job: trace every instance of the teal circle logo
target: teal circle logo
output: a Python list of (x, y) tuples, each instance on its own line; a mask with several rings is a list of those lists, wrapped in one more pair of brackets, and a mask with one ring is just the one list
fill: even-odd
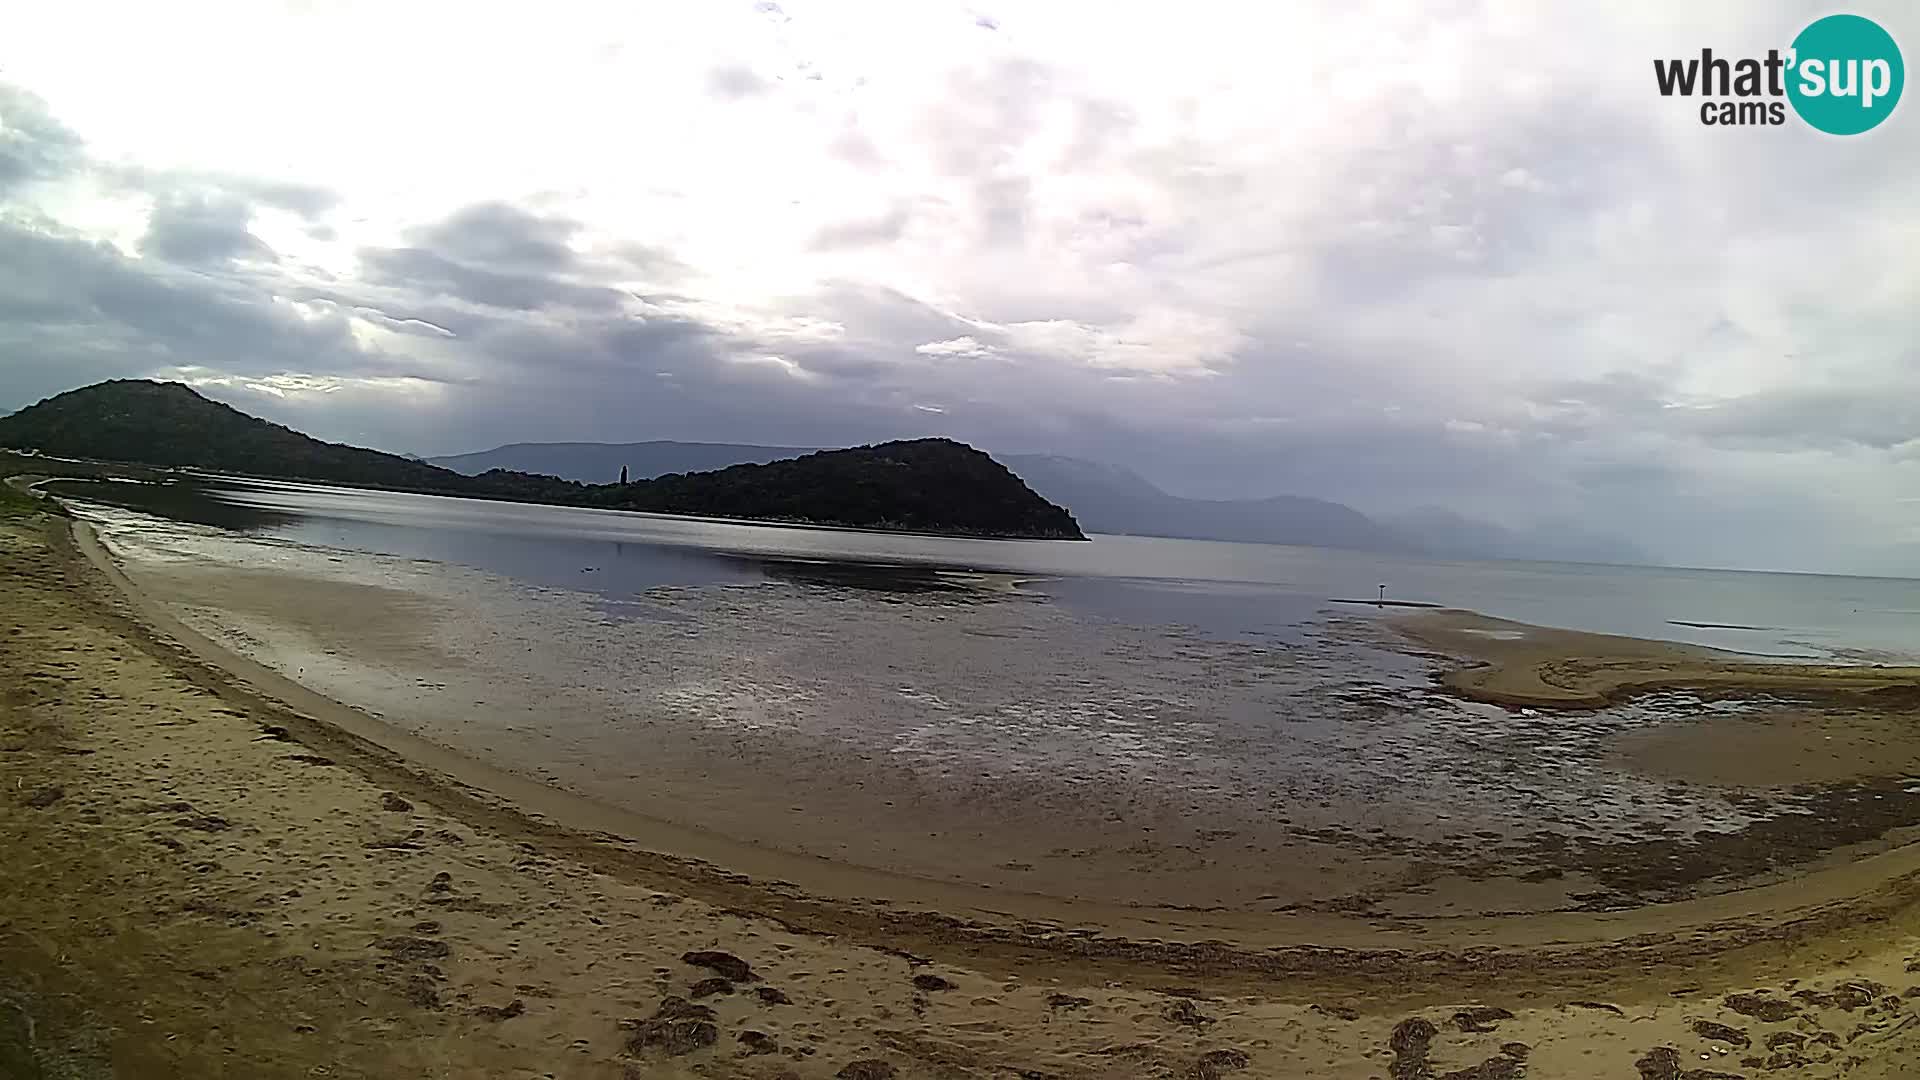
[(1803, 29), (1793, 42), (1788, 97), (1799, 116), (1816, 129), (1834, 135), (1855, 135), (1876, 127), (1895, 110), (1904, 86), (1904, 67), (1900, 51), (1892, 36), (1873, 20), (1850, 14), (1836, 14), (1817, 20)]

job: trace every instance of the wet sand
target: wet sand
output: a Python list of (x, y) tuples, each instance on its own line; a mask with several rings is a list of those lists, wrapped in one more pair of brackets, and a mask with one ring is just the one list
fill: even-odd
[[(305, 1075), (322, 1063), (335, 1075), (776, 1076), (890, 1075), (852, 1062), (885, 1061), (902, 1076), (1682, 1076), (1685, 1070), (1895, 1077), (1920, 1050), (1920, 920), (1912, 903), (1920, 858), (1881, 835), (1881, 853), (1795, 874), (1771, 885), (1640, 908), (1419, 921), (1319, 912), (1145, 910), (992, 890), (869, 872), (674, 830), (553, 793), (326, 702), (270, 671), (175, 630), (103, 572), (19, 522), (1, 525), (0, 699), (6, 703), (0, 823), (7, 847), (0, 986), (23, 1023), (0, 1027), (0, 1053), (85, 1066), (115, 1060), (128, 1075)], [(753, 968), (718, 988), (714, 969), (682, 961), (693, 950), (723, 950)], [(671, 1003), (701, 989), (710, 1020)], [(408, 634), (402, 616), (365, 632)]]
[(1837, 706), (1819, 710), (1779, 710), (1748, 716), (1719, 716), (1628, 734), (1615, 741), (1615, 749), (1625, 766), (1645, 774), (1734, 789), (1763, 789), (1857, 781), (1872, 773), (1895, 778), (1920, 778), (1920, 739), (1915, 738), (1920, 721), (1911, 710), (1888, 710), (1872, 707), (1849, 710)]
[(1446, 687), (1480, 701), (1520, 707), (1595, 708), (1661, 688), (1678, 687), (1721, 693), (1763, 690), (1849, 696), (1856, 704), (1910, 707), (1920, 701), (1920, 668), (1882, 664), (1838, 665), (1768, 662), (1763, 658), (1694, 646), (1532, 626), (1465, 612), (1444, 612), (1404, 617), (1396, 625), (1412, 639), (1473, 662), (1446, 674)]

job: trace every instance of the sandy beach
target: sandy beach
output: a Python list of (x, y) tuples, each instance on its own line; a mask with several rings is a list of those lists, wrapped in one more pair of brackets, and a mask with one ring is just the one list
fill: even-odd
[(1464, 612), (1440, 612), (1403, 618), (1398, 625), (1416, 640), (1475, 661), (1445, 675), (1446, 686), (1481, 701), (1522, 706), (1571, 708), (1594, 707), (1662, 688), (1681, 686), (1709, 691), (1768, 689), (1811, 692), (1874, 707), (1910, 707), (1920, 696), (1920, 669), (1892, 664), (1836, 665), (1763, 663), (1752, 657), (1705, 648), (1576, 631), (1545, 629)]
[[(0, 837), (0, 1072), (10, 1076), (990, 1077), (1691, 1078), (1762, 1075), (1904, 1077), (1920, 1054), (1920, 848), (1904, 809), (1919, 761), (1911, 670), (1792, 668), (1653, 643), (1547, 631), (1452, 613), (1410, 616), (1397, 629), (1448, 667), (1443, 687), (1467, 699), (1555, 711), (1675, 688), (1797, 694), (1793, 707), (1623, 731), (1598, 743), (1611, 766), (1666, 782), (1735, 791), (1806, 787), (1812, 811), (1714, 839), (1587, 847), (1528, 864), (1615, 881), (1608, 904), (1523, 904), (1503, 915), (1486, 881), (1437, 875), (1419, 886), (1422, 905), (1456, 890), (1475, 899), (1455, 917), (1376, 906), (1130, 903), (953, 880), (751, 842), (547, 785), (357, 711), (211, 639), (56, 518), (0, 517)], [(419, 648), (406, 599), (292, 585), (316, 624), (351, 625), (355, 649)], [(265, 591), (232, 577), (201, 582), (203, 602), (245, 608)], [(1733, 738), (1753, 740), (1736, 762), (1702, 752)]]

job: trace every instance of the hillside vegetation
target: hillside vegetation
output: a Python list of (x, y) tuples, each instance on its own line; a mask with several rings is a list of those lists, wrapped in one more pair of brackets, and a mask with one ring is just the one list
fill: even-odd
[(473, 477), (398, 455), (319, 440), (206, 398), (183, 384), (119, 379), (72, 390), (0, 419), (0, 446), (50, 455), (427, 493), (675, 514), (994, 537), (1085, 539), (1070, 513), (1040, 497), (989, 455), (948, 439), (923, 439), (812, 453), (796, 459), (696, 473), (678, 473), (627, 484), (585, 484), (544, 475), (495, 469)]

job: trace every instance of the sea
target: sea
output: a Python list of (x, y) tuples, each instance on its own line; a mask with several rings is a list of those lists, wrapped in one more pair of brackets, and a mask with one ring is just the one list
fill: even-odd
[(239, 536), (465, 566), (526, 582), (622, 599), (654, 587), (814, 580), (889, 590), (937, 587), (961, 574), (996, 574), (1065, 605), (1122, 619), (1223, 631), (1286, 631), (1330, 613), (1358, 610), (1368, 601), (1462, 609), (1536, 625), (1702, 645), (1759, 656), (1888, 663), (1920, 658), (1920, 579), (1522, 561), (1453, 561), (1349, 550), (1096, 534), (1086, 542), (993, 540), (767, 525), (590, 509), (533, 505), (266, 481), (210, 478), (178, 485), (69, 481), (55, 486), (64, 495), (229, 531)]

